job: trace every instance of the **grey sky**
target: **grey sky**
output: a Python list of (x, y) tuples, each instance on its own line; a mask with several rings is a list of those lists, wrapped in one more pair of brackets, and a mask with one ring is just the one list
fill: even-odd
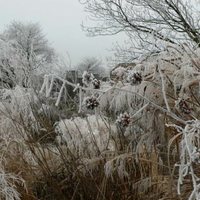
[(113, 43), (117, 41), (122, 40), (119, 36), (100, 37), (90, 38), (86, 37), (86, 33), (81, 30), (80, 24), (86, 20), (86, 13), (83, 12), (83, 7), (79, 4), (78, 0), (0, 0), (0, 6), (1, 10), (0, 15), (0, 30), (2, 31), (11, 21), (16, 20), (27, 22), (39, 22), (42, 27), (44, 32), (49, 40), (58, 52), (63, 54), (67, 51), (70, 55), (73, 64), (77, 64), (81, 59), (87, 56), (93, 56), (97, 57), (102, 58), (110, 53), (106, 50), (111, 48)]

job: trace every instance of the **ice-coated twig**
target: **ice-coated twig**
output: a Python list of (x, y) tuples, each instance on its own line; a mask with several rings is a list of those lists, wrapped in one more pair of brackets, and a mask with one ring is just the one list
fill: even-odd
[(44, 78), (44, 80), (41, 88), (39, 93), (43, 93), (46, 87), (47, 77), (47, 75), (45, 75)]
[(79, 88), (79, 108), (78, 113), (81, 113), (82, 107), (82, 90), (83, 89)]
[(45, 97), (49, 97), (53, 88), (54, 80), (54, 76), (52, 75), (50, 86), (47, 92), (47, 96)]
[(73, 92), (76, 92), (76, 89), (77, 91), (80, 86), (79, 82), (74, 89)]
[(57, 100), (55, 105), (58, 106), (60, 102), (63, 91), (65, 86), (65, 82), (63, 82), (62, 86), (59, 93)]
[(46, 93), (46, 98), (48, 96), (49, 90), (49, 77), (47, 75), (46, 80), (46, 86), (45, 84), (46, 88), (45, 86), (46, 91), (45, 89)]
[(71, 83), (71, 82), (59, 77), (59, 76), (52, 74), (48, 74), (50, 75), (45, 75), (44, 78), (44, 82), (40, 91), (40, 93), (44, 92), (44, 90), (45, 88), (49, 88), (50, 87), (44, 87), (49, 84), (46, 83), (46, 79), (48, 79), (48, 81), (51, 77), (51, 80), (53, 76), (54, 78), (54, 82), (56, 79), (59, 80), (67, 85), (69, 85), (73, 87), (74, 88), (78, 89), (80, 88), (85, 91), (92, 91), (97, 92), (104, 93), (104, 91), (97, 89), (89, 88), (81, 86), (79, 85), (81, 84), (77, 84)]
[(145, 109), (150, 103), (145, 104), (142, 108), (140, 108), (132, 117), (131, 115), (131, 119), (132, 119)]
[(156, 66), (158, 66), (158, 70), (160, 75), (162, 87), (162, 92), (166, 107), (169, 113), (170, 111), (171, 113), (171, 110), (167, 100), (165, 88), (165, 84), (164, 77), (161, 71), (159, 64)]
[(200, 185), (196, 183), (199, 179), (194, 172), (193, 163), (200, 160), (200, 158), (199, 154), (197, 150), (199, 149), (199, 144), (194, 141), (199, 138), (200, 134), (200, 121), (198, 120), (193, 120), (191, 121), (187, 121), (187, 124), (186, 124), (184, 129), (182, 130), (183, 136), (181, 143), (181, 154), (180, 159), (181, 163), (177, 166), (179, 166), (179, 173), (178, 184), (177, 188), (178, 194), (181, 194), (180, 188), (183, 183), (184, 177), (188, 175), (190, 175), (192, 179), (193, 190), (191, 194), (190, 195), (189, 200), (199, 200), (199, 187)]

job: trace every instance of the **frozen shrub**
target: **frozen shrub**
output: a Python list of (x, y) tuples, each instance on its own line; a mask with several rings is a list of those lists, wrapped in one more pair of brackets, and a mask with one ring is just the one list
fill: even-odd
[(180, 156), (180, 164), (176, 164), (179, 168), (178, 189), (178, 194), (182, 194), (180, 188), (187, 176), (190, 176), (191, 178), (193, 190), (190, 195), (189, 200), (193, 199), (198, 200), (200, 195), (199, 188), (200, 188), (199, 179), (197, 176), (198, 171), (194, 169), (196, 168), (195, 167), (194, 163), (198, 166), (200, 162), (200, 155), (199, 151), (200, 145), (199, 146), (200, 128), (200, 121), (198, 120), (190, 120), (192, 121), (187, 121), (185, 127), (181, 127), (177, 126), (177, 128), (182, 135), (180, 146), (181, 153)]
[(10, 173), (6, 173), (3, 169), (0, 169), (0, 197), (1, 199), (10, 200), (18, 200), (22, 199), (19, 197), (21, 196), (19, 192), (17, 190), (16, 186), (17, 184), (21, 184), (21, 185), (25, 186), (25, 181), (20, 177), (16, 175)]
[(107, 120), (100, 117), (96, 117), (95, 115), (89, 115), (88, 117), (84, 118), (77, 117), (73, 119), (67, 119), (59, 121), (56, 126), (55, 129), (58, 134), (57, 141), (66, 144), (72, 153), (80, 155), (87, 157), (87, 154), (95, 155), (96, 153), (100, 151), (100, 152), (106, 149), (113, 149), (113, 145), (109, 139), (111, 133), (115, 133), (117, 128), (113, 125), (109, 127)]
[(119, 67), (115, 69), (111, 72), (111, 76), (113, 80), (123, 80), (125, 76), (126, 72), (126, 69), (122, 67)]

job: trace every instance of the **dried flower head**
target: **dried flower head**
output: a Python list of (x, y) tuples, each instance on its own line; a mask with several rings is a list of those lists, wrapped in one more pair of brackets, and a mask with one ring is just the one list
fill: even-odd
[(141, 83), (142, 81), (142, 77), (141, 73), (137, 72), (135, 72), (129, 71), (127, 78), (127, 81), (132, 85), (137, 85)]
[(130, 123), (131, 121), (130, 115), (126, 112), (124, 113), (122, 115), (122, 113), (119, 115), (116, 121), (116, 123), (123, 127), (127, 127)]
[(84, 83), (87, 87), (89, 84), (89, 83), (93, 81), (94, 77), (95, 76), (91, 73), (87, 71), (84, 71), (82, 75), (82, 79), (83, 85)]
[(93, 110), (94, 108), (99, 106), (99, 103), (96, 97), (88, 97), (85, 101), (85, 102), (87, 109), (89, 109)]
[(99, 80), (95, 78), (92, 80), (92, 82), (94, 89), (100, 89), (100, 80)]

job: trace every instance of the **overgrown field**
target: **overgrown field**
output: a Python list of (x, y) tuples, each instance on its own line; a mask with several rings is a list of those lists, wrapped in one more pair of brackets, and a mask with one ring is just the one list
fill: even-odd
[[(83, 72), (83, 85), (75, 84), (53, 74), (44, 75), (44, 82), (39, 86), (40, 90), (34, 88), (18, 86), (8, 89), (1, 89), (0, 122), (0, 199), (13, 200), (100, 200), (170, 200), (187, 199), (194, 200), (200, 199), (200, 172), (199, 168), (200, 158), (200, 49), (190, 49), (187, 45), (179, 46), (167, 46), (163, 51), (146, 55), (135, 61), (134, 65), (126, 66), (119, 66), (111, 71), (111, 80), (106, 82), (97, 79), (89, 72)], [(69, 86), (73, 89), (75, 97), (68, 93)]]

